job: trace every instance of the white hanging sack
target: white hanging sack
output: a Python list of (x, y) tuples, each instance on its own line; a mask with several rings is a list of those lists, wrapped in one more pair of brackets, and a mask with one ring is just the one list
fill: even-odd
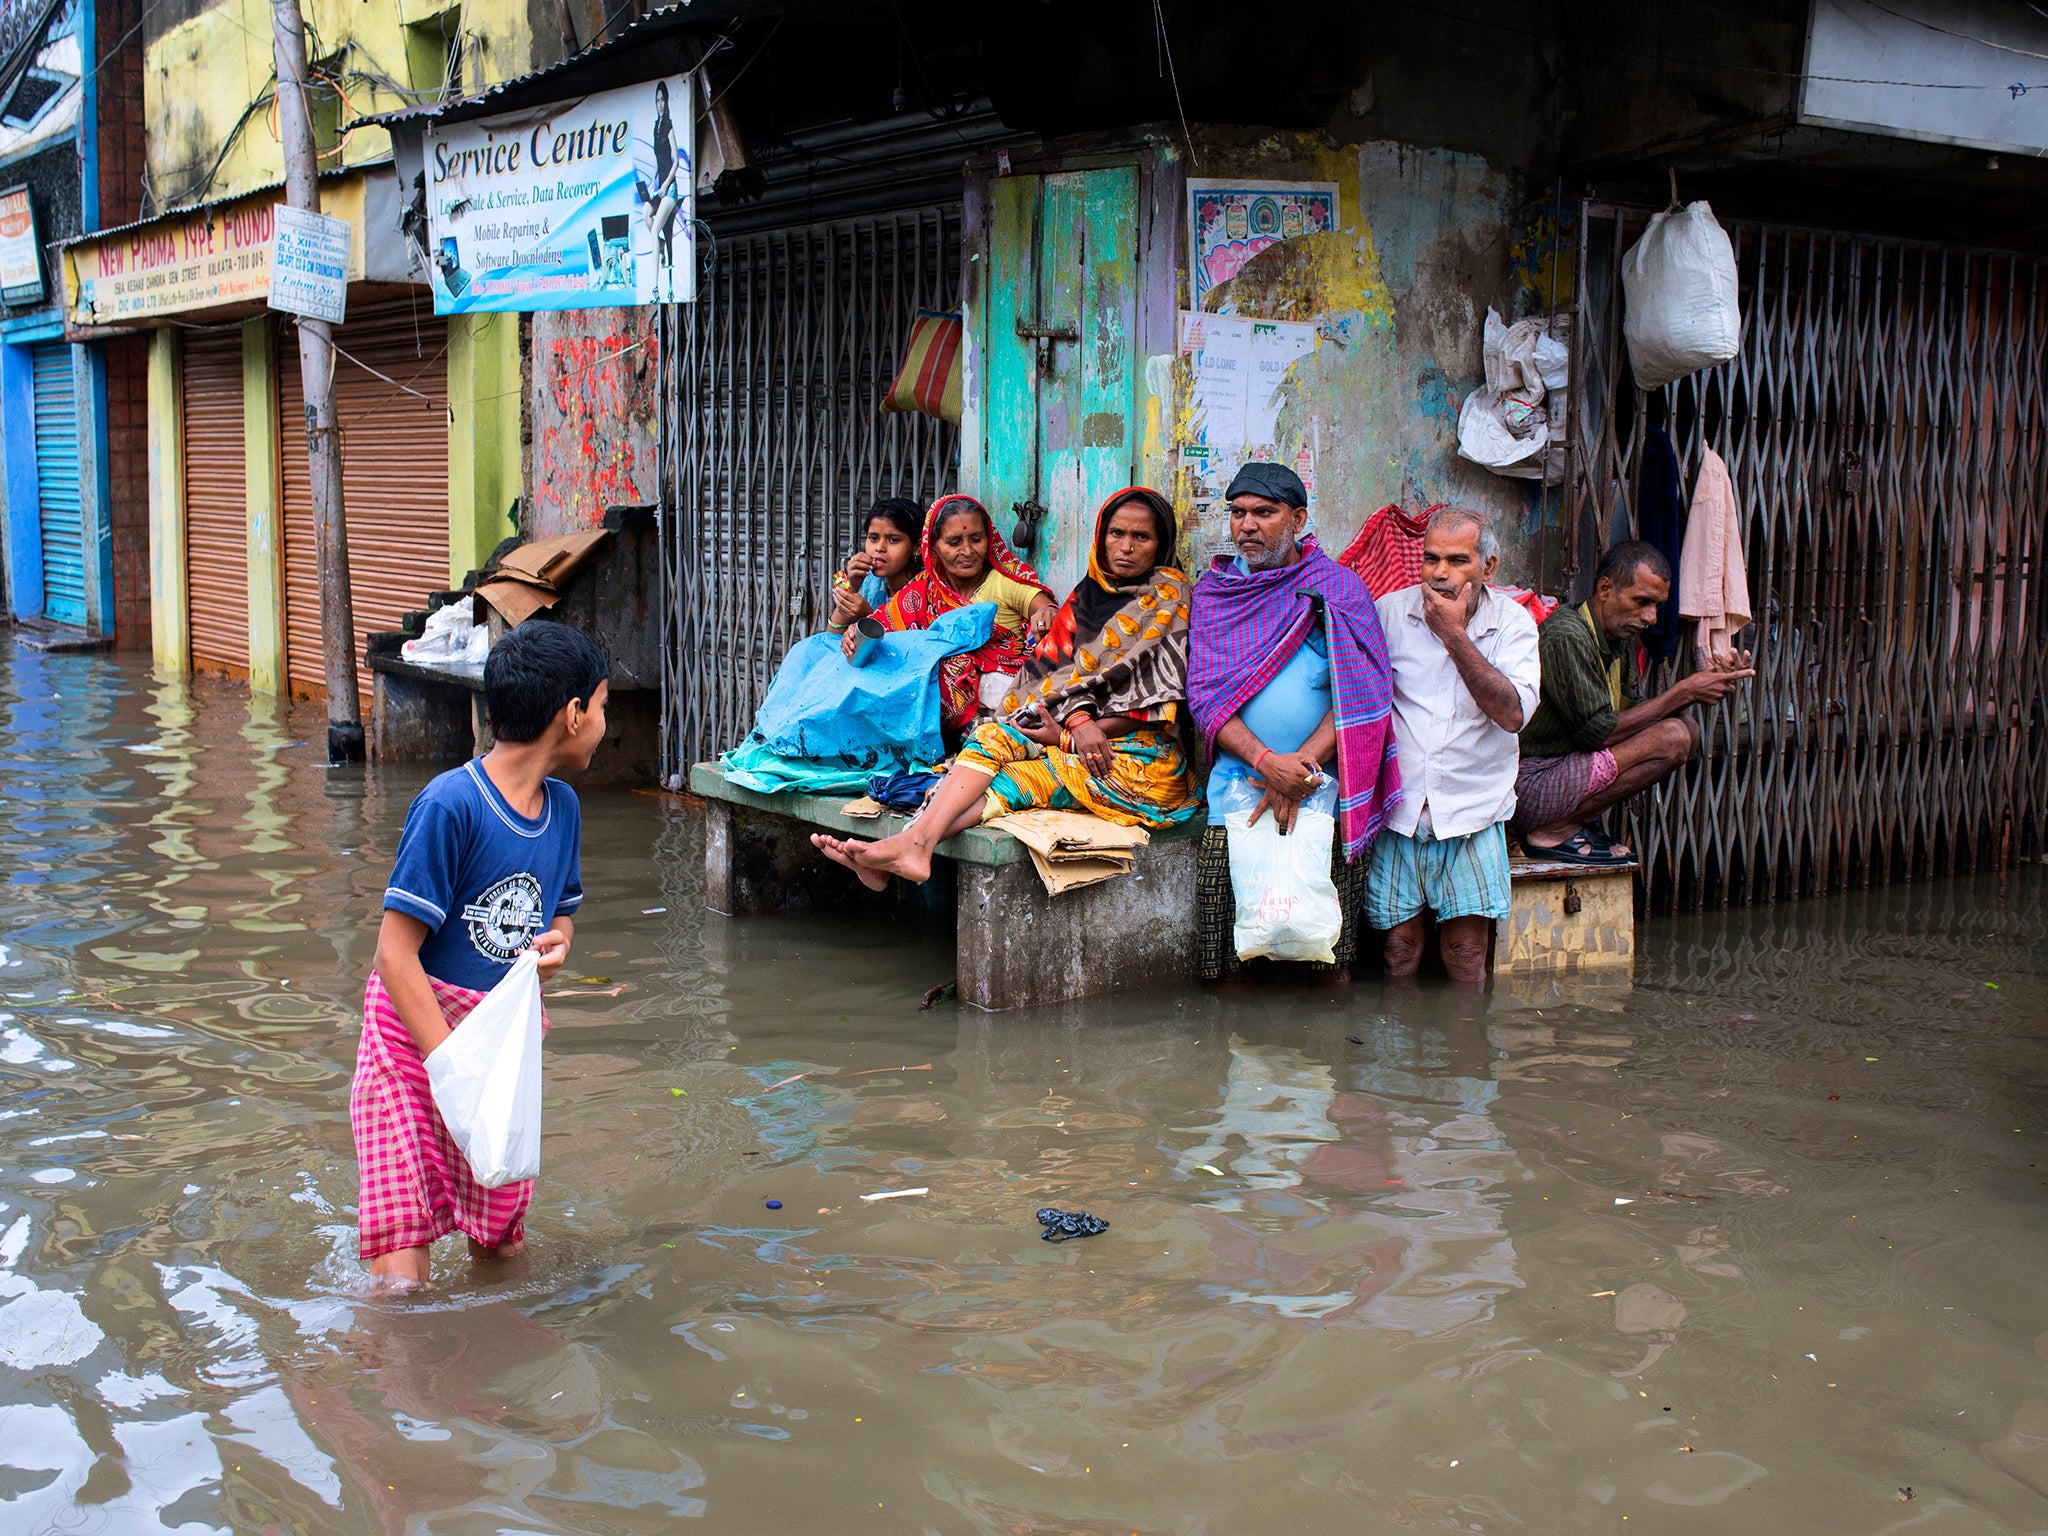
[(1282, 835), (1270, 809), (1253, 825), (1250, 818), (1260, 799), (1259, 789), (1240, 779), (1222, 799), (1235, 910), (1233, 942), (1239, 958), (1332, 963), (1343, 920), (1339, 897), (1331, 877), (1336, 789), (1334, 777), (1300, 804), (1292, 832)]
[(435, 1106), (480, 1185), (491, 1188), (538, 1176), (541, 1133), (542, 1000), (535, 952), (520, 953), (509, 972), (425, 1060)]
[(1636, 382), (1643, 389), (1655, 389), (1698, 370), (1725, 362), (1738, 355), (1740, 340), (1737, 269), (1731, 242), (1704, 200), (1654, 216), (1645, 232), (1623, 257), (1624, 333)]

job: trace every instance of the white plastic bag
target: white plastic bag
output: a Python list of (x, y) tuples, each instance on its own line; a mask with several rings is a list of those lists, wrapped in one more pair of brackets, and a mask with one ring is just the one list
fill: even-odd
[(425, 1060), (433, 1099), (445, 1125), (467, 1160), (478, 1183), (488, 1188), (538, 1176), (541, 1130), (542, 1001), (535, 953), (520, 953), (509, 972)]
[(1624, 333), (1638, 387), (1654, 389), (1703, 368), (1717, 365), (1736, 356), (1741, 342), (1737, 270), (1731, 243), (1704, 200), (1654, 216), (1643, 236), (1629, 250), (1621, 263), (1625, 302)]
[(1282, 836), (1270, 808), (1254, 825), (1249, 821), (1259, 802), (1260, 790), (1240, 779), (1219, 802), (1223, 808), (1235, 908), (1233, 943), (1240, 959), (1263, 957), (1285, 961), (1335, 962), (1335, 946), (1342, 929), (1342, 909), (1331, 875), (1336, 787), (1334, 778), (1301, 803), (1292, 832)]
[(475, 622), (473, 597), (466, 596), (429, 613), (420, 637), (402, 643), (401, 654), (405, 660), (415, 662), (464, 662), (480, 666), (487, 657), (490, 643), (488, 628)]
[(1486, 384), (1466, 397), (1458, 418), (1459, 456), (1504, 476), (1562, 482), (1564, 467), (1563, 432), (1569, 373), (1569, 316), (1522, 320), (1510, 327), (1490, 308), (1484, 326), (1483, 359)]

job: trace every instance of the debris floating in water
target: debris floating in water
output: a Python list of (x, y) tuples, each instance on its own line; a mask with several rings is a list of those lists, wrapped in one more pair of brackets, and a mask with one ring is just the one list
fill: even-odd
[(765, 1207), (770, 1210), (778, 1210), (782, 1209), (783, 1202), (777, 1199), (769, 1199), (765, 1201)]
[(642, 915), (653, 915), (664, 914), (668, 909), (664, 906), (659, 906), (642, 909)]
[(1042, 1240), (1058, 1243), (1081, 1237), (1097, 1235), (1109, 1229), (1109, 1222), (1084, 1211), (1063, 1212), (1057, 1208), (1045, 1207), (1035, 1212), (1035, 1219), (1045, 1229), (1040, 1233)]
[(927, 1185), (913, 1188), (864, 1194), (859, 1197), (864, 1202), (871, 1203), (884, 1200), (927, 1195), (930, 1191)]
[(761, 1091), (765, 1093), (772, 1092), (782, 1087), (798, 1081), (808, 1076), (808, 1072), (800, 1072), (770, 1085)]
[(1218, 1177), (1225, 1176), (1221, 1170), (1210, 1164), (1205, 1163), (1196, 1166), (1199, 1171), (1204, 1171)]

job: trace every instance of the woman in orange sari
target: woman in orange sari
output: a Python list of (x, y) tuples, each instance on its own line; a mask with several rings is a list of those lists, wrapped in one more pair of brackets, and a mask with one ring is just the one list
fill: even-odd
[[(1055, 603), (1034, 569), (1017, 558), (994, 527), (985, 509), (971, 497), (955, 494), (938, 499), (926, 519), (921, 546), (923, 569), (875, 617), (885, 630), (923, 629), (943, 613), (974, 603), (993, 602), (997, 609), (991, 639), (977, 650), (945, 659), (939, 670), (942, 724), (949, 744), (961, 739), (983, 707), (984, 679), (990, 678), (988, 707), (993, 710), (1026, 657), (1028, 644), (1035, 644), (1051, 626)], [(843, 649), (851, 659), (859, 635), (850, 629)]]

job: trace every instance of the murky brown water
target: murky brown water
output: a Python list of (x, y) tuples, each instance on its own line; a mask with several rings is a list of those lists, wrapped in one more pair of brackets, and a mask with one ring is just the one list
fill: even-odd
[[(951, 968), (944, 940), (807, 915), (729, 922), (700, 912), (697, 825), (640, 794), (586, 795), (585, 906), (572, 971), (623, 993), (554, 1003), (545, 1166), (528, 1259), (497, 1284), (465, 1272), (429, 1301), (367, 1302), (358, 1294), (346, 1097), (377, 898), (417, 774), (327, 772), (313, 713), (274, 718), (227, 685), (156, 685), (132, 665), (0, 651), (0, 900), (0, 1530), (24, 1531), (642, 1532), (688, 1517), (729, 1532), (1817, 1531), (2016, 1532), (2048, 1529), (2048, 1119), (2041, 1114), (2048, 889), (2042, 871), (1646, 928), (1635, 991), (1463, 1002), (1434, 992), (1214, 999), (1192, 991), (1002, 1018), (915, 1005)], [(1083, 1205), (1113, 1222), (1107, 1235), (1058, 1247), (1038, 1241), (1032, 1210)], [(929, 1197), (865, 1206), (859, 1194), (916, 1185)]]

